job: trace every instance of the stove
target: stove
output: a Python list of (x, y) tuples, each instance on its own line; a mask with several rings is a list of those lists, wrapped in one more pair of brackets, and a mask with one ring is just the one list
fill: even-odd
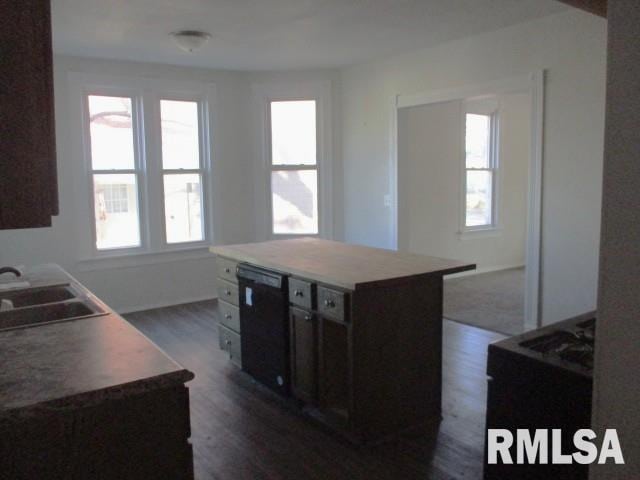
[[(515, 433), (516, 429), (563, 429), (562, 445), (572, 445), (572, 437), (576, 430), (590, 427), (592, 386), (596, 317), (596, 312), (592, 312), (494, 343), (489, 346), (487, 363), (488, 387), (486, 428), (504, 428)], [(589, 478), (587, 465), (485, 465), (484, 480), (510, 479), (580, 480)]]
[(544, 359), (551, 358), (555, 358), (564, 362), (576, 364), (590, 371), (593, 371), (593, 363), (595, 336), (595, 318), (586, 320), (576, 321), (563, 324), (563, 328), (555, 331), (538, 336), (526, 341), (520, 342), (520, 346), (542, 354)]

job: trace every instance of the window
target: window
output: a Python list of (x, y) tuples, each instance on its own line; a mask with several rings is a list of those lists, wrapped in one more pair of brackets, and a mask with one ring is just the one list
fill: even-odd
[(492, 228), (496, 226), (495, 192), (497, 169), (497, 114), (484, 114), (466, 113), (465, 120), (465, 161), (464, 184), (465, 199), (464, 206), (464, 230), (472, 230)]
[(318, 180), (316, 106), (316, 100), (297, 100), (295, 101), (270, 101), (270, 138), (271, 142), (270, 173), (271, 227), (272, 234), (279, 235), (319, 234), (318, 197)]
[(198, 103), (190, 101), (161, 100), (162, 160), (166, 241), (171, 244), (204, 240), (202, 189), (202, 172), (200, 154), (198, 111)]
[(126, 86), (120, 79), (115, 85), (93, 87), (83, 82), (86, 133), (88, 141), (87, 155), (93, 213), (94, 253), (98, 255), (111, 252), (140, 253), (175, 249), (187, 245), (198, 245), (210, 240), (212, 227), (207, 215), (209, 153), (208, 136), (208, 98), (204, 89), (179, 87), (179, 94), (173, 94), (160, 83), (132, 81)]
[(129, 209), (129, 186), (125, 184), (109, 184), (104, 186), (104, 189), (102, 193), (106, 213), (114, 214), (117, 213), (128, 213)]
[(97, 250), (137, 247), (141, 245), (139, 212), (138, 207), (138, 190), (139, 172), (134, 145), (134, 103), (131, 97), (124, 97), (89, 95), (88, 101), (91, 153), (91, 163), (95, 216), (95, 241)]

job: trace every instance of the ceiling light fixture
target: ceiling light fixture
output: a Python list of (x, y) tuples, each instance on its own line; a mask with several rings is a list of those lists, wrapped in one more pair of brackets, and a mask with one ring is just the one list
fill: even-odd
[(211, 36), (209, 33), (195, 30), (183, 30), (170, 33), (170, 37), (172, 38), (179, 48), (189, 53), (193, 53), (207, 43)]

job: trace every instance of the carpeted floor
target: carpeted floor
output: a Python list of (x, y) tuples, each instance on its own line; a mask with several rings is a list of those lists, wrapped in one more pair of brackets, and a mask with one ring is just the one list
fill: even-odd
[(514, 335), (524, 332), (524, 285), (525, 281), (524, 268), (518, 268), (451, 279), (445, 279), (444, 286), (444, 317), (452, 320), (509, 335)]

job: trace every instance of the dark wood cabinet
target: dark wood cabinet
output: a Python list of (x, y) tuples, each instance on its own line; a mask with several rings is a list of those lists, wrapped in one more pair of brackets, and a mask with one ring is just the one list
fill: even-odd
[[(408, 431), (436, 435), (441, 416), (442, 369), (442, 321), (443, 275), (470, 270), (476, 266), (460, 262), (353, 245), (312, 238), (302, 238), (249, 244), (211, 247), (211, 251), (224, 259), (220, 264), (224, 275), (228, 266), (244, 263), (288, 276), (289, 324), (287, 350), (291, 392), (304, 412), (356, 443), (375, 443)], [(242, 320), (243, 290), (240, 286), (242, 356), (244, 367), (247, 352), (244, 347), (249, 321)]]
[(43, 227), (51, 226), (51, 217), (58, 214), (58, 201), (55, 147), (54, 110), (50, 0), (25, 0), (17, 1), (1, 0), (0, 5), (0, 223), (0, 229), (9, 229)]
[(352, 384), (350, 372), (352, 361), (350, 354), (351, 342), (350, 326), (346, 323), (321, 316), (320, 322), (319, 337), (319, 404), (326, 421), (339, 427), (346, 428), (349, 424), (353, 409), (351, 404), (352, 394), (351, 388)]
[(290, 310), (290, 345), (291, 367), (291, 385), (294, 396), (308, 403), (315, 404), (317, 400), (318, 366), (317, 317), (312, 313), (293, 307)]
[(71, 401), (58, 403), (25, 416), (15, 415), (0, 419), (0, 479), (36, 479), (59, 480), (72, 479), (133, 480), (166, 479), (177, 480), (194, 480), (192, 447), (188, 440), (191, 435), (188, 387), (180, 385), (128, 396), (106, 398), (102, 401), (80, 406)]

